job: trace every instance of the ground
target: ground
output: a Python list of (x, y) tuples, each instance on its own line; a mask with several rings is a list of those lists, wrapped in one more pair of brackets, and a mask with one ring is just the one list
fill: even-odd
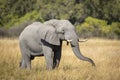
[(83, 55), (93, 59), (96, 64), (96, 67), (92, 67), (90, 63), (83, 61), (79, 60), (73, 53), (70, 46), (67, 46), (65, 41), (63, 44), (62, 56), (60, 64), (58, 69), (52, 70), (50, 71), (46, 70), (46, 65), (44, 57), (40, 57), (34, 58), (36, 59), (32, 61), (32, 70), (20, 69), (19, 66), (19, 62), (21, 58), (21, 56), (19, 48), (18, 39), (12, 39), (7, 38), (3, 39), (0, 39), (0, 80), (119, 80), (120, 78), (120, 41), (118, 40), (114, 40), (96, 39), (90, 39), (86, 42), (82, 43), (80, 43), (80, 49)]

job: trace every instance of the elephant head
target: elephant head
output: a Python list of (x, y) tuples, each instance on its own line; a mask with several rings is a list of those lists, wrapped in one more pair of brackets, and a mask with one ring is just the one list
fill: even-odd
[[(95, 64), (92, 59), (89, 58), (82, 55), (79, 48), (79, 39), (76, 33), (75, 28), (68, 20), (58, 20), (55, 19), (51, 20), (44, 22), (44, 24), (53, 26), (54, 30), (53, 31), (51, 31), (55, 33), (54, 37), (55, 36), (54, 38), (57, 38), (52, 42), (54, 45), (54, 42), (59, 42), (60, 40), (64, 40), (70, 43), (73, 51), (76, 56), (80, 59), (84, 61), (88, 61), (89, 62), (94, 66), (95, 66)], [(53, 38), (52, 36), (51, 38)], [(60, 45), (59, 43), (58, 45)]]

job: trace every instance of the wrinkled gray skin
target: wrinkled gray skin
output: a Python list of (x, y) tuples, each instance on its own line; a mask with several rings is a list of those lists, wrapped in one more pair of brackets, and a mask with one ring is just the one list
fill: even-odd
[(51, 70), (59, 66), (60, 61), (61, 57), (62, 41), (66, 41), (70, 43), (73, 51), (76, 56), (80, 59), (84, 61), (88, 61), (89, 62), (94, 66), (95, 66), (94, 61), (87, 57), (84, 57), (81, 53), (79, 49), (78, 39), (78, 35), (77, 37), (74, 26), (67, 20), (57, 20), (53, 19), (48, 21), (47, 21), (43, 23), (37, 22), (35, 22), (25, 28), (21, 34), (19, 38), (19, 41), (21, 53), (22, 55), (22, 59), (20, 63), (20, 67), (22, 68), (26, 68), (31, 69), (31, 60), (35, 58), (33, 57), (40, 56), (45, 56), (46, 63), (47, 65), (47, 69)]

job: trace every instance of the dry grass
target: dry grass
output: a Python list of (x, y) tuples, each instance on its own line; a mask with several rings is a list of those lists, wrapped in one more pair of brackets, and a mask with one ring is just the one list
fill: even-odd
[(81, 52), (86, 56), (91, 58), (95, 61), (96, 65), (96, 68), (93, 67), (87, 62), (82, 61), (77, 59), (74, 55), (70, 47), (71, 46), (66, 46), (66, 43), (64, 42), (62, 54), (62, 57), (60, 65), (58, 69), (50, 71), (46, 70), (45, 66), (46, 66), (45, 62), (44, 57), (40, 57), (34, 58), (36, 59), (32, 61), (32, 69), (31, 71), (27, 70), (23, 70), (19, 69), (19, 62), (21, 57), (19, 48), (18, 41), (17, 39), (0, 39), (0, 80), (120, 80), (120, 41), (116, 40), (110, 40), (96, 39), (92, 39), (87, 42), (83, 43), (80, 44)]

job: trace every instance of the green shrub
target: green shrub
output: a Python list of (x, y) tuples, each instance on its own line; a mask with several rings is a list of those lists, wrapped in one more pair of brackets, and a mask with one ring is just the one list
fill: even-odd
[(40, 13), (36, 11), (31, 11), (33, 12), (28, 13), (24, 16), (19, 19), (18, 22), (15, 23), (15, 25), (18, 25), (25, 22), (25, 21), (29, 21), (29, 20), (33, 21), (38, 20), (43, 21), (43, 19), (41, 17)]
[[(23, 16), (24, 17), (19, 18), (15, 17), (12, 19), (11, 18), (11, 22), (10, 22), (5, 26), (8, 28), (15, 26), (18, 26), (23, 23), (27, 21), (37, 21), (35, 20), (39, 21), (44, 22), (44, 20), (41, 16), (41, 14), (37, 11), (34, 10), (34, 11), (28, 13)], [(13, 16), (12, 14), (11, 16)]]
[(79, 36), (82, 37), (97, 37), (108, 38), (113, 39), (113, 38), (117, 39), (120, 38), (119, 35), (120, 37), (120, 23), (118, 22), (114, 22), (110, 25), (107, 25), (107, 21), (98, 19), (96, 18), (89, 17), (87, 18), (86, 18), (84, 23), (76, 26), (76, 30)]
[(120, 36), (120, 23), (116, 22), (113, 22), (111, 25), (113, 32)]

